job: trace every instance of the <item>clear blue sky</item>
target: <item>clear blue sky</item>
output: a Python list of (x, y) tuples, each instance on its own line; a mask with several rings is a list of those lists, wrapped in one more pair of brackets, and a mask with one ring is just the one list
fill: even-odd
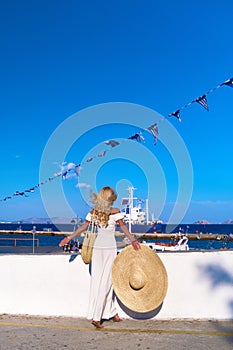
[[(12, 196), (15, 191), (23, 191), (39, 183), (42, 154), (51, 135), (71, 116), (91, 106), (113, 102), (122, 102), (140, 105), (155, 111), (173, 126), (186, 147), (192, 163), (193, 175), (193, 186), (190, 203), (182, 221), (190, 223), (200, 219), (205, 219), (211, 222), (222, 222), (233, 217), (232, 155), (233, 141), (232, 137), (233, 89), (225, 86), (208, 95), (209, 113), (198, 104), (194, 104), (181, 111), (182, 123), (175, 118), (167, 118), (169, 114), (233, 76), (232, 18), (233, 4), (231, 0), (213, 1), (158, 0), (98, 1), (58, 0), (10, 0), (0, 4), (1, 75), (1, 170), (0, 197)], [(123, 142), (128, 137), (138, 132), (140, 123), (146, 127), (152, 124), (150, 118), (135, 116), (135, 123), (129, 123), (127, 117), (124, 125), (121, 114), (118, 125), (109, 115), (109, 123), (96, 126), (101, 118), (96, 111), (89, 126), (83, 114), (76, 120), (77, 140), (73, 140), (62, 160), (58, 148), (69, 138), (69, 128), (59, 138), (51, 163), (45, 164), (48, 177), (59, 171), (62, 162), (78, 164), (105, 148), (104, 140), (121, 138), (122, 148), (109, 150), (109, 157), (98, 159), (84, 165), (79, 179), (75, 177), (62, 181), (61, 177), (43, 185), (43, 192), (52, 196), (49, 200), (55, 208), (61, 208), (53, 215), (66, 216), (66, 211), (56, 195), (57, 186), (62, 186), (67, 203), (77, 215), (83, 217), (89, 208), (82, 198), (79, 186), (91, 185), (89, 177), (95, 173), (95, 185), (97, 189), (108, 184), (118, 189), (120, 197), (127, 194), (127, 185), (131, 184), (136, 187), (135, 196), (149, 199), (150, 211), (156, 213), (156, 198), (161, 198), (162, 208), (159, 216), (165, 221), (169, 219), (180, 189), (184, 192), (191, 190), (177, 180), (176, 163), (182, 164), (183, 150), (176, 160), (159, 139), (157, 145), (153, 146), (153, 135), (144, 131), (145, 141), (140, 145), (135, 141)], [(30, 217), (44, 217), (52, 214), (41, 201), (41, 191), (37, 190), (26, 197), (16, 196), (0, 203), (0, 220), (19, 220)], [(86, 197), (90, 188), (82, 187)], [(87, 132), (80, 136), (82, 125)], [(141, 163), (143, 159), (150, 163), (145, 165)], [(176, 141), (170, 146), (176, 148)]]

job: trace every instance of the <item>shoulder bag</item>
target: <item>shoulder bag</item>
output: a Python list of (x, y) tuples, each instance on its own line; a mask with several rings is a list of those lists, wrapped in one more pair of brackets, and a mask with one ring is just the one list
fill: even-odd
[(85, 236), (83, 240), (81, 251), (81, 255), (82, 259), (85, 264), (90, 264), (92, 259), (92, 253), (95, 240), (97, 235), (95, 231), (95, 224), (93, 220), (92, 221), (91, 225), (90, 223), (88, 229), (85, 233)]

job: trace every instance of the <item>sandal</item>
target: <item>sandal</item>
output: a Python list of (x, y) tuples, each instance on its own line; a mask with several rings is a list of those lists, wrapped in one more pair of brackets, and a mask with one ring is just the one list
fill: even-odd
[(93, 324), (96, 328), (100, 328), (98, 329), (105, 327), (99, 322), (101, 321), (96, 321), (92, 320), (91, 324), (92, 322), (92, 326)]
[(113, 322), (119, 322), (123, 321), (119, 316), (117, 313), (113, 318), (112, 317)]

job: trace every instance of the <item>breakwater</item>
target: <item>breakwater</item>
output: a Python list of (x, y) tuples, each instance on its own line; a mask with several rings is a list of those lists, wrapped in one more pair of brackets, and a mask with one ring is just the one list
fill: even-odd
[[(187, 236), (189, 240), (224, 240), (233, 241), (233, 235), (219, 234), (185, 234), (185, 236)], [(165, 234), (135, 234), (136, 237), (143, 239), (165, 239), (169, 240), (172, 239), (176, 239), (180, 237), (180, 235), (179, 233), (175, 233), (169, 234), (163, 233)]]
[[(201, 233), (195, 234), (189, 233), (184, 234), (187, 236), (189, 240), (224, 240), (233, 241), (233, 234)], [(180, 233), (133, 233), (136, 238), (141, 239), (155, 239), (153, 240), (162, 239), (167, 240), (176, 239), (180, 237)], [(71, 234), (73, 232), (67, 231), (36, 231), (35, 235), (42, 236), (67, 236)], [(32, 231), (6, 230), (0, 230), (0, 235), (12, 234), (13, 235), (32, 235)], [(116, 231), (116, 237), (120, 238), (124, 238), (125, 236), (124, 234), (119, 232), (120, 231)]]

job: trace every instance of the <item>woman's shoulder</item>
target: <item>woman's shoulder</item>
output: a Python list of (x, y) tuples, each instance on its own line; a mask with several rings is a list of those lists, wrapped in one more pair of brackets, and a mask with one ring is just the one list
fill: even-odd
[(111, 208), (111, 210), (110, 214), (112, 215), (120, 213), (120, 210), (117, 208)]

